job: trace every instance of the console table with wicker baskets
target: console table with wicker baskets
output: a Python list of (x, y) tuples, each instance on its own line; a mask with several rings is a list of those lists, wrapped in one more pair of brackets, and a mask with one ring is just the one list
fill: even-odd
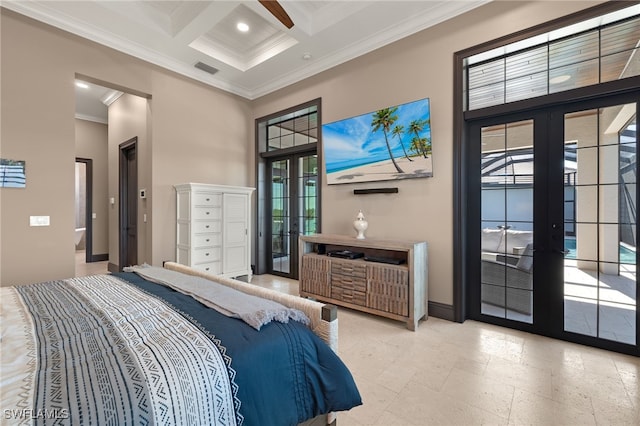
[[(369, 239), (359, 240), (353, 237), (338, 235), (316, 234), (299, 236), (300, 295), (373, 314), (406, 322), (408, 328), (415, 331), (421, 318), (427, 318), (427, 293), (428, 289), (427, 242), (399, 241)], [(362, 256), (355, 259), (330, 256), (344, 250)]]

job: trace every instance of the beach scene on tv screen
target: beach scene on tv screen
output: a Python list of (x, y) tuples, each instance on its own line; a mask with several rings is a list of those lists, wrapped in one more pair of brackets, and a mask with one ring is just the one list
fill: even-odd
[(429, 177), (433, 177), (430, 107), (429, 98), (382, 109), (358, 116), (322, 125), (323, 153), (328, 184), (336, 184)]

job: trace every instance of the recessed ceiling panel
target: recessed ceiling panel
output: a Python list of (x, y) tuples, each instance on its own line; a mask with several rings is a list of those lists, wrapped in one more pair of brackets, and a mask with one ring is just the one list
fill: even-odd
[(161, 1), (148, 1), (142, 2), (152, 8), (157, 10), (162, 13), (166, 15), (170, 16), (186, 1), (180, 0), (172, 1), (166, 0)]
[(147, 16), (155, 22), (155, 24), (167, 34), (173, 37), (189, 24), (208, 6), (210, 2), (204, 1), (191, 1), (183, 0), (167, 1), (169, 0), (151, 1), (146, 0), (135, 2), (143, 12), (144, 16)]
[[(297, 43), (295, 39), (241, 3), (207, 32), (190, 44), (191, 47), (205, 54), (243, 71), (259, 64), (282, 52)], [(248, 26), (249, 30), (245, 32), (238, 30), (237, 25), (242, 22)]]
[[(205, 36), (213, 42), (245, 54), (253, 50), (258, 46), (265, 43), (271, 38), (280, 34), (282, 32), (270, 23), (247, 7), (241, 4), (237, 7), (228, 15), (217, 23)], [(243, 22), (249, 26), (249, 31), (245, 32), (239, 31), (236, 26), (239, 22)]]

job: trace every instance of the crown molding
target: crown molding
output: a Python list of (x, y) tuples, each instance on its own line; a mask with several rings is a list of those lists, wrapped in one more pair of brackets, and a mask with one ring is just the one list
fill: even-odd
[(382, 31), (377, 34), (346, 46), (338, 52), (332, 53), (330, 57), (319, 58), (315, 60), (302, 70), (290, 72), (282, 75), (252, 92), (251, 99), (255, 99), (315, 75), (368, 53), (409, 36), (425, 29), (443, 22), (455, 16), (469, 11), (490, 2), (492, 0), (460, 1), (447, 2), (447, 9), (442, 11), (442, 7), (436, 8), (438, 15), (434, 16), (434, 10), (428, 10), (408, 18), (396, 25), (393, 29)]
[(94, 122), (108, 125), (108, 120), (106, 120), (100, 117), (97, 117), (83, 114), (79, 114), (75, 113), (75, 118), (81, 120)]
[(115, 90), (111, 90), (102, 97), (100, 99), (101, 102), (108, 107), (109, 106), (118, 99), (125, 93), (120, 91)]
[[(256, 99), (322, 72), (432, 26), (440, 23), (458, 14), (464, 13), (490, 2), (492, 0), (480, 0), (435, 2), (438, 6), (409, 17), (389, 30), (385, 30), (359, 41), (347, 45), (335, 54), (315, 59), (300, 70), (282, 74), (258, 87), (247, 87), (220, 78), (220, 73), (213, 76), (194, 67), (195, 63), (189, 64), (179, 61), (157, 51), (148, 49), (140, 44), (116, 35), (112, 34), (69, 16), (64, 16), (47, 6), (47, 1), (22, 1), (2, 0), (3, 7), (107, 47), (229, 93), (251, 100)], [(322, 15), (318, 22), (313, 22), (311, 16), (305, 16), (310, 28), (305, 29), (312, 34), (327, 25), (326, 16)], [(348, 9), (352, 13), (356, 13), (362, 5), (355, 3)], [(302, 16), (301, 12), (293, 15)]]
[(2, 6), (13, 11), (89, 40), (177, 73), (214, 87), (250, 99), (251, 92), (211, 76), (193, 67), (180, 62), (160, 53), (151, 50), (135, 42), (112, 34), (107, 34), (99, 29), (70, 17), (63, 19), (54, 13), (47, 11), (42, 2), (19, 2), (6, 0), (2, 2)]

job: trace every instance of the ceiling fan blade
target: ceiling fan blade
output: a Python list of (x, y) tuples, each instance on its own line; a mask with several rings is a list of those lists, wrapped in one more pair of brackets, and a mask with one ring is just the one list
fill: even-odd
[(277, 1), (273, 0), (257, 0), (273, 15), (284, 25), (290, 30), (294, 25), (293, 21), (291, 19), (282, 6)]

